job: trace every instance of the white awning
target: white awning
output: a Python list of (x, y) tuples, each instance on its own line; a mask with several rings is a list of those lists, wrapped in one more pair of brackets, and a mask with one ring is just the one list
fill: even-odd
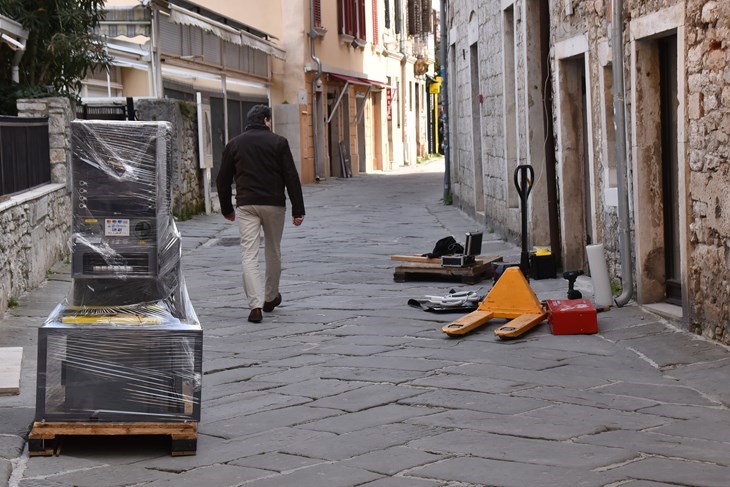
[(18, 49), (23, 50), (25, 49), (25, 43), (27, 40), (29, 32), (23, 28), (21, 24), (7, 17), (0, 15), (0, 38), (10, 46), (14, 50)]
[(177, 24), (182, 25), (195, 26), (220, 38), (228, 42), (238, 45), (243, 45), (263, 52), (284, 61), (286, 57), (286, 51), (278, 47), (269, 41), (256, 36), (247, 32), (236, 29), (188, 10), (184, 9), (173, 4), (169, 4), (170, 12), (170, 21)]

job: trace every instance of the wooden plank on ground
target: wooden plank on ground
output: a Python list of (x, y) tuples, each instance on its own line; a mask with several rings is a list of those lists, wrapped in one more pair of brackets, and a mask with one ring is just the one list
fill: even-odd
[(398, 282), (404, 282), (414, 280), (426, 280), (430, 279), (454, 281), (461, 282), (467, 284), (475, 284), (483, 280), (492, 276), (492, 264), (502, 260), (499, 256), (495, 257), (479, 256), (474, 264), (463, 267), (446, 267), (442, 266), (439, 259), (429, 259), (429, 262), (417, 262), (405, 261), (401, 264), (395, 267), (394, 280)]
[(0, 394), (19, 394), (20, 388), (20, 381), (23, 347), (0, 347)]

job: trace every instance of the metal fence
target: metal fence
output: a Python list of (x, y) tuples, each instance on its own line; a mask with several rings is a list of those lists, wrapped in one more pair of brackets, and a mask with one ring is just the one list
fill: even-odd
[(0, 196), (22, 191), (51, 181), (51, 170), (50, 163), (48, 119), (0, 116)]
[(97, 120), (112, 120), (116, 121), (133, 120), (136, 118), (133, 99), (130, 97), (126, 97), (125, 104), (113, 103), (103, 105), (93, 104), (88, 104), (77, 105), (76, 110), (76, 117), (80, 119)]

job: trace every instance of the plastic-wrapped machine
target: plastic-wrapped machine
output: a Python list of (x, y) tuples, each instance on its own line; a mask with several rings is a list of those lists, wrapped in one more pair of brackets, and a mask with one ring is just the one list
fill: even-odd
[(72, 288), (66, 301), (58, 305), (39, 332), (38, 375), (36, 421), (162, 421), (199, 420), (202, 367), (202, 330), (187, 293), (181, 270), (181, 242), (171, 211), (171, 175), (173, 170), (171, 151), (171, 124), (164, 122), (74, 121), (72, 125), (72, 235), (70, 240)]

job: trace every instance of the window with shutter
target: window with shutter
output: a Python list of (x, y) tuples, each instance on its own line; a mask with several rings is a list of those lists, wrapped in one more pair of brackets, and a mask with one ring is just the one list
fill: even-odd
[(321, 0), (313, 0), (313, 11), (314, 15), (313, 22), (315, 27), (322, 27), (321, 16)]
[(408, 0), (407, 7), (407, 31), (409, 35), (417, 35), (431, 32), (431, 17), (432, 13), (431, 11), (430, 0)]
[(432, 8), (426, 0), (422, 0), (422, 33), (432, 33)]
[(340, 34), (349, 35), (362, 40), (366, 40), (365, 4), (366, 0), (338, 0), (338, 30)]
[(378, 7), (377, 9), (378, 0), (372, 0), (372, 16), (373, 20), (372, 25), (373, 25), (372, 30), (373, 37), (372, 41), (375, 45), (379, 44), (379, 28)]
[(356, 37), (364, 41), (367, 39), (366, 32), (366, 0), (356, 0), (357, 4), (357, 33)]

